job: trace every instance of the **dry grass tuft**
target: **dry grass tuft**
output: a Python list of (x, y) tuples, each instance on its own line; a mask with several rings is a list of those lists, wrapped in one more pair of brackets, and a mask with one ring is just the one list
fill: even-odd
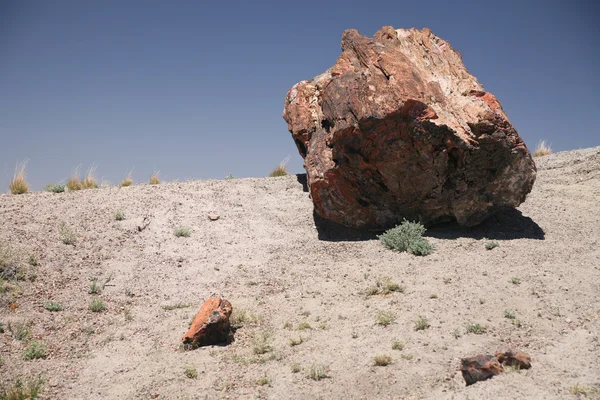
[(92, 165), (88, 170), (86, 177), (82, 180), (80, 184), (82, 189), (96, 189), (99, 187), (96, 179), (94, 175), (97, 167), (96, 165)]
[(547, 145), (545, 140), (539, 141), (534, 152), (533, 157), (539, 157), (548, 155), (552, 154), (552, 150), (549, 144), (548, 143)]
[(77, 191), (82, 189), (81, 180), (80, 182), (79, 175), (79, 166), (73, 170), (71, 176), (67, 182), (66, 187), (69, 191)]
[(124, 179), (120, 182), (119, 187), (127, 187), (132, 185), (133, 183), (132, 177), (132, 173), (130, 172), (125, 179)]
[(14, 176), (9, 185), (10, 192), (14, 195), (27, 193), (29, 190), (29, 185), (25, 178), (26, 178), (25, 171), (26, 165), (28, 160), (22, 161), (24, 162), (17, 163), (15, 170)]
[(160, 171), (155, 171), (149, 180), (149, 184), (154, 185), (160, 184), (161, 182), (159, 177)]
[(268, 176), (271, 177), (278, 177), (290, 175), (289, 174), (286, 167), (286, 165), (291, 157), (287, 156), (279, 165), (279, 166), (274, 169)]

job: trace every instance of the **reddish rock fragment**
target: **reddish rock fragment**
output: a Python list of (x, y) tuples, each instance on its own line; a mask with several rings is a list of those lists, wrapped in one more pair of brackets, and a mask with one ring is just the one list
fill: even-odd
[(472, 384), (492, 378), (494, 376), (499, 374), (504, 371), (502, 366), (496, 357), (491, 355), (478, 355), (473, 357), (461, 359), (461, 372), (466, 382), (467, 386)]
[(514, 367), (518, 367), (520, 369), (527, 369), (531, 368), (531, 358), (528, 354), (523, 352), (509, 350), (503, 353), (499, 352), (495, 353), (498, 360), (502, 365), (506, 365)]
[(230, 329), (230, 316), (232, 311), (232, 307), (229, 301), (218, 297), (212, 297), (206, 300), (194, 318), (188, 332), (183, 336), (182, 340), (184, 344), (189, 344), (195, 347), (222, 343), (227, 341)]

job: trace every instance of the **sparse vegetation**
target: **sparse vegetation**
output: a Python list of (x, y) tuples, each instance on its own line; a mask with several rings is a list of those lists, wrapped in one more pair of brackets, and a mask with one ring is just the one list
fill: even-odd
[(414, 330), (416, 331), (420, 331), (428, 329), (430, 326), (430, 325), (427, 318), (421, 315), (415, 323)]
[(485, 249), (487, 250), (491, 250), (497, 247), (499, 247), (499, 243), (496, 241), (490, 241), (485, 243)]
[(65, 190), (65, 185), (56, 183), (49, 183), (51, 184), (47, 184), (44, 188), (45, 191), (53, 193), (63, 193)]
[(63, 310), (63, 306), (59, 303), (53, 301), (49, 301), (44, 304), (44, 308), (49, 311), (54, 312), (62, 311)]
[(301, 344), (304, 342), (304, 338), (301, 336), (300, 336), (296, 338), (290, 338), (289, 340), (290, 346), (296, 346)]
[(266, 332), (263, 332), (257, 336), (254, 341), (253, 350), (253, 354), (261, 355), (272, 351), (273, 349), (270, 343), (270, 334)]
[(27, 164), (28, 160), (17, 163), (14, 174), (13, 179), (10, 181), (9, 186), (10, 193), (14, 195), (23, 194), (29, 192), (29, 185), (26, 179), (25, 169)]
[(115, 220), (117, 221), (121, 221), (125, 219), (125, 215), (122, 210), (117, 210), (114, 215)]
[(82, 189), (81, 183), (79, 177), (79, 166), (73, 170), (71, 176), (67, 182), (66, 187), (69, 191), (77, 191)]
[(270, 385), (271, 381), (271, 379), (266, 376), (263, 377), (257, 380), (257, 385), (261, 386)]
[(161, 181), (159, 177), (160, 172), (159, 171), (155, 171), (151, 177), (149, 179), (149, 184), (152, 185), (157, 185), (161, 183)]
[(374, 364), (376, 366), (385, 366), (389, 365), (392, 361), (392, 357), (388, 355), (378, 355), (373, 358)]
[(308, 322), (304, 321), (299, 324), (297, 330), (311, 330), (312, 328), (310, 324)]
[(393, 292), (404, 293), (405, 287), (396, 283), (389, 279), (385, 279), (387, 280), (377, 282), (376, 285), (369, 286), (365, 291), (366, 296), (372, 296), (380, 294), (383, 295), (387, 295)]
[(88, 173), (87, 173), (85, 178), (80, 182), (81, 189), (97, 189), (98, 187), (97, 181), (94, 175), (96, 169), (96, 165), (92, 165), (88, 170)]
[(26, 348), (23, 356), (24, 360), (31, 360), (35, 359), (44, 358), (47, 356), (47, 347), (42, 341), (32, 340), (27, 348)]
[(329, 367), (321, 364), (312, 364), (308, 371), (308, 378), (313, 379), (311, 380), (319, 381), (326, 378), (330, 378), (329, 371)]
[(591, 397), (591, 398), (595, 399), (600, 397), (596, 397), (596, 395), (600, 395), (600, 388), (589, 386), (579, 385), (581, 384), (577, 383), (569, 388), (569, 392), (575, 396)]
[(376, 315), (376, 323), (379, 325), (383, 326), (387, 326), (391, 324), (395, 321), (396, 317), (394, 313), (390, 311), (378, 311)]
[(98, 298), (95, 298), (90, 302), (89, 307), (90, 311), (95, 312), (101, 312), (105, 310), (106, 308), (105, 302)]
[(289, 174), (286, 167), (286, 165), (291, 157), (286, 157), (279, 165), (279, 166), (274, 169), (268, 176), (271, 177), (278, 177), (290, 175)]
[(241, 327), (247, 324), (250, 325), (258, 325), (262, 322), (262, 318), (259, 316), (251, 313), (243, 309), (239, 309), (234, 307), (232, 313), (230, 317), (230, 323), (232, 327), (237, 328)]
[(168, 305), (162, 306), (163, 310), (167, 311), (171, 311), (177, 309), (187, 308), (190, 307), (190, 304), (180, 303), (176, 303), (178, 304)]
[(8, 329), (11, 333), (14, 338), (20, 341), (24, 341), (28, 339), (29, 339), (31, 332), (30, 326), (26, 323), (9, 323), (8, 325)]
[(478, 323), (468, 323), (466, 327), (466, 333), (471, 334), (483, 334), (486, 332), (486, 328)]
[(538, 143), (533, 154), (533, 157), (539, 157), (548, 155), (552, 154), (552, 150), (550, 145), (546, 143), (545, 139), (538, 142)]
[(456, 339), (460, 338), (462, 335), (462, 334), (459, 328), (456, 328), (452, 333), (453, 337)]
[(398, 340), (394, 340), (392, 344), (392, 349), (395, 350), (403, 350), (405, 346), (404, 342)]
[(516, 317), (515, 312), (511, 310), (505, 310), (504, 313), (504, 317), (508, 319), (515, 319)]
[(515, 285), (517, 285), (521, 284), (521, 279), (517, 277), (512, 277), (509, 282)]
[(92, 281), (88, 290), (88, 294), (93, 294), (95, 295), (100, 294), (102, 289), (98, 283), (97, 279), (95, 277)]
[(184, 371), (185, 376), (190, 379), (195, 379), (198, 377), (198, 373), (196, 368), (192, 366), (187, 366)]
[(63, 221), (59, 226), (59, 234), (62, 242), (67, 245), (71, 245), (75, 244), (77, 240), (77, 236), (75, 232), (69, 228), (67, 224)]
[(192, 231), (192, 229), (187, 227), (179, 227), (174, 229), (174, 234), (177, 237), (188, 237), (191, 235)]
[(133, 183), (132, 176), (132, 172), (131, 172), (119, 183), (119, 187), (128, 187), (132, 185)]
[(434, 246), (430, 244), (427, 240), (422, 237), (426, 230), (422, 224), (417, 222), (411, 222), (404, 220), (400, 225), (387, 231), (381, 235), (378, 236), (379, 239), (386, 248), (397, 251), (402, 252), (406, 251), (418, 256), (424, 256), (428, 255), (434, 250)]
[(293, 373), (297, 373), (301, 371), (301, 368), (299, 364), (298, 363), (294, 363), (292, 364), (291, 365), (291, 372)]
[(0, 400), (34, 400), (38, 398), (42, 390), (43, 384), (43, 379), (39, 378), (31, 381), (23, 382), (18, 380), (10, 387), (4, 387), (5, 383), (0, 384)]

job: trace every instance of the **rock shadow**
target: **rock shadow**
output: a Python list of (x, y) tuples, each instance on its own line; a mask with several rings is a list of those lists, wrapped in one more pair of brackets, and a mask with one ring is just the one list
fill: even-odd
[[(427, 231), (424, 236), (442, 239), (455, 239), (463, 237), (478, 239), (502, 240), (523, 239), (545, 240), (545, 233), (541, 227), (530, 218), (521, 214), (519, 210), (509, 209), (497, 213), (475, 227), (463, 227), (454, 222), (449, 222), (428, 227)], [(349, 228), (324, 218), (313, 211), (314, 222), (318, 232), (318, 240), (329, 241), (360, 241), (375, 240), (383, 231), (364, 230)]]
[(307, 177), (306, 173), (302, 174), (296, 174), (297, 181), (303, 186), (303, 191), (305, 192), (309, 192), (308, 184), (307, 181)]
[(511, 208), (497, 213), (491, 216), (479, 225), (472, 227), (466, 227), (460, 226), (455, 222), (450, 222), (433, 226), (428, 228), (425, 236), (443, 239), (454, 239), (462, 237), (467, 237), (475, 239), (511, 240), (516, 239), (528, 239), (545, 240), (545, 233), (542, 228), (529, 217), (523, 215), (519, 210)]

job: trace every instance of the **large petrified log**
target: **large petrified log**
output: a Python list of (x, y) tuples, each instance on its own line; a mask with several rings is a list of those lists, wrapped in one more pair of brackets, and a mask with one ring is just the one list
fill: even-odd
[(454, 219), (464, 226), (476, 225), (498, 210), (520, 205), (531, 190), (536, 176), (536, 168), (528, 150), (494, 96), (485, 90), (465, 68), (459, 53), (429, 30), (383, 28), (372, 39), (360, 35), (356, 30), (345, 30), (342, 39), (342, 53), (333, 67), (310, 81), (302, 81), (292, 87), (286, 96), (283, 116), (304, 161), (310, 193), (317, 213), (323, 217), (350, 227), (381, 229), (392, 227), (406, 218), (429, 224)]

